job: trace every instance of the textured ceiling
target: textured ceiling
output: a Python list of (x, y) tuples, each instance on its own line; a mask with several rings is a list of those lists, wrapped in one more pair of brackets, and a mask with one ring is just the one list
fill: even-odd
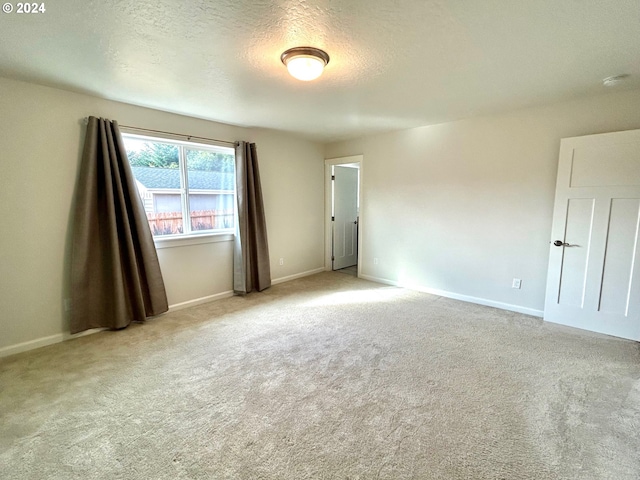
[[(265, 127), (295, 132), (314, 140), (329, 141), (372, 133), (436, 123), (603, 92), (602, 78), (623, 72), (632, 75), (620, 88), (640, 88), (640, 2), (636, 0), (221, 0), (129, 0), (59, 0), (45, 2), (45, 14), (0, 14), (0, 75), (92, 94), (105, 98), (238, 125)], [(326, 50), (332, 58), (323, 76), (313, 82), (300, 82), (290, 77), (278, 58), (285, 49), (306, 44)]]

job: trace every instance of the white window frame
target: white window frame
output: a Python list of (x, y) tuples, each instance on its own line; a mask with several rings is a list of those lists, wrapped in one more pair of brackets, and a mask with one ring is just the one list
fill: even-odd
[[(216, 152), (235, 155), (235, 148), (214, 141), (205, 143), (175, 138), (170, 134), (163, 135), (154, 133), (153, 135), (137, 133), (136, 129), (121, 128), (122, 138), (130, 138), (144, 141), (177, 145), (179, 154), (180, 186), (181, 202), (184, 232), (180, 234), (166, 235), (154, 235), (153, 237), (156, 248), (168, 248), (191, 245), (229, 241), (233, 241), (235, 237), (235, 228), (200, 231), (192, 231), (189, 203), (188, 172), (187, 173), (186, 150), (189, 148)], [(234, 199), (234, 226), (237, 222), (237, 195), (234, 181), (233, 195)], [(234, 164), (234, 179), (235, 177), (235, 162)], [(181, 137), (179, 134), (174, 136)]]

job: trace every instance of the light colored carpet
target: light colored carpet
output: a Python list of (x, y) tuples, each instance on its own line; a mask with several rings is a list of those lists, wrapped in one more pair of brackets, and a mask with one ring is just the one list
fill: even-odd
[(272, 287), (262, 294), (232, 298), (172, 313), (122, 331), (101, 333), (0, 360), (0, 477), (4, 479), (433, 479), (640, 479), (640, 350), (635, 343), (543, 323), (531, 317), (368, 282), (343, 274), (328, 272)]

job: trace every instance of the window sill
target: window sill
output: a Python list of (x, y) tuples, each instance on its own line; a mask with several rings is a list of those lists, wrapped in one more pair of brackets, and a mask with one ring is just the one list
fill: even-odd
[(225, 231), (216, 233), (191, 235), (185, 236), (176, 236), (154, 237), (154, 242), (157, 249), (171, 248), (195, 245), (233, 241), (235, 237), (234, 233), (231, 231)]

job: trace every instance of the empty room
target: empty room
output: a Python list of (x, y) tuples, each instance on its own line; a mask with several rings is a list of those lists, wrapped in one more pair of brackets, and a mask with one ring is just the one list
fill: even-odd
[(464, 479), (637, 480), (640, 475), (640, 6), (637, 0), (600, 1), (502, 0), (475, 2), (460, 0), (96, 1), (62, 0), (30, 3), (4, 2), (0, 19), (0, 479)]

